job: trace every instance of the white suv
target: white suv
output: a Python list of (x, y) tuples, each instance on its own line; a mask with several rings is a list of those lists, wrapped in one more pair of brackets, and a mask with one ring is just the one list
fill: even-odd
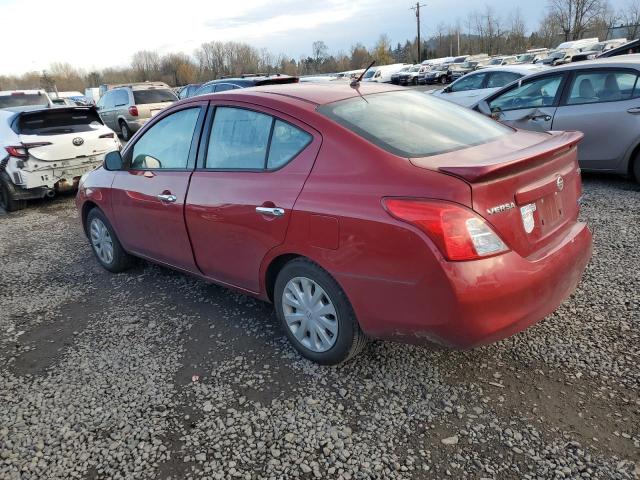
[(43, 90), (10, 90), (8, 91), (0, 91), (0, 109), (17, 109), (35, 107), (50, 107), (54, 105), (47, 93)]
[(106, 153), (120, 148), (120, 143), (114, 132), (103, 123), (94, 107), (34, 107), (28, 108), (20, 107), (19, 111), (5, 110), (0, 109), (0, 207), (7, 211), (19, 210), (25, 206), (26, 200), (53, 196), (57, 193), (77, 188), (80, 178), (83, 174), (96, 168), (102, 164)]

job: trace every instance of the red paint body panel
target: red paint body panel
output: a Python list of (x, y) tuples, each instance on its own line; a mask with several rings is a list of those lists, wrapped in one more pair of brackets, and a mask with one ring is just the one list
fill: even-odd
[[(316, 112), (318, 104), (349, 98), (359, 93), (347, 86), (285, 85), (240, 90), (199, 98), (217, 105), (239, 105), (274, 115), (299, 126), (314, 136), (313, 142), (287, 166), (275, 172), (231, 172), (197, 169), (187, 178), (159, 175), (147, 182), (136, 173), (96, 171), (89, 176), (78, 194), (78, 207), (101, 192), (96, 203), (105, 211), (128, 250), (267, 299), (266, 270), (282, 254), (306, 256), (328, 271), (343, 288), (352, 305), (362, 329), (371, 336), (415, 342), (434, 341), (461, 349), (496, 341), (525, 328), (552, 312), (574, 289), (591, 255), (591, 235), (587, 227), (577, 221), (580, 181), (574, 149), (580, 134), (546, 134), (517, 131), (487, 144), (421, 159), (400, 158), (378, 147)], [(390, 216), (381, 205), (385, 196), (444, 200), (466, 206), (482, 216), (510, 249), (506, 253), (474, 261), (448, 262), (424, 231)], [(175, 210), (154, 203), (150, 197), (159, 187), (180, 196)], [(529, 234), (524, 231), (519, 206), (536, 203), (535, 229)], [(285, 209), (284, 217), (265, 217), (255, 212), (256, 206), (277, 206)], [(361, 94), (396, 90), (388, 86), (362, 86)], [(488, 209), (513, 202), (517, 207), (491, 215)], [(563, 176), (563, 190), (557, 190), (557, 176)], [(126, 194), (136, 182), (137, 197)]]

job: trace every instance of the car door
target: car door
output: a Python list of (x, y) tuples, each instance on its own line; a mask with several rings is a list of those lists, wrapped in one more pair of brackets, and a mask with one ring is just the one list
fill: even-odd
[(493, 117), (502, 122), (517, 128), (539, 131), (549, 131), (552, 127), (552, 123), (565, 80), (565, 73), (555, 73), (529, 78), (510, 86), (490, 97), (487, 102), (491, 110)]
[(554, 117), (553, 130), (577, 130), (583, 132), (585, 136), (578, 146), (579, 161), (582, 168), (598, 170), (616, 170), (624, 167), (623, 163), (629, 150), (635, 146), (640, 136), (640, 87), (637, 83), (638, 73), (636, 69), (606, 68), (575, 70), (570, 79), (567, 90)]
[(321, 143), (321, 135), (306, 124), (281, 113), (255, 107), (249, 109), (238, 103), (220, 102), (214, 110), (210, 111), (197, 168), (192, 177), (186, 207), (186, 219), (197, 265), (205, 275), (219, 282), (254, 292), (259, 292), (259, 272), (262, 261), (269, 251), (283, 242), (295, 202), (313, 165)]
[(185, 270), (197, 272), (184, 220), (184, 205), (190, 177), (194, 169), (198, 142), (204, 120), (207, 102), (190, 103), (160, 115), (150, 123), (132, 145), (128, 145), (123, 152), (125, 170), (116, 172), (112, 186), (112, 205), (118, 236), (125, 249), (135, 254)]

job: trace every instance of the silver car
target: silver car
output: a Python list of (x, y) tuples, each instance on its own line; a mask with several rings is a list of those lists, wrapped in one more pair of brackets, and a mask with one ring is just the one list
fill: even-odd
[(633, 175), (640, 182), (640, 80), (640, 54), (635, 54), (564, 65), (533, 74), (507, 86), (479, 101), (472, 107), (502, 122), (517, 128), (541, 131), (554, 130), (558, 131), (573, 130), (584, 132), (584, 138), (578, 149), (579, 164), (584, 170)]
[(96, 105), (101, 118), (106, 125), (119, 133), (123, 140), (129, 140), (132, 134), (144, 125), (152, 117), (179, 99), (168, 85), (159, 82), (155, 83), (146, 82), (139, 84), (134, 84), (117, 86), (105, 92)]

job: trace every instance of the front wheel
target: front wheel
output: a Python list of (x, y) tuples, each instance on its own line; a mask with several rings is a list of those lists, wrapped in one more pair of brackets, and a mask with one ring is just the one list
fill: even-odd
[(300, 258), (288, 262), (279, 273), (275, 283), (274, 300), (277, 315), (288, 339), (302, 356), (317, 363), (325, 365), (335, 365), (346, 361), (358, 354), (366, 344), (366, 337), (360, 328), (352, 308), (344, 292), (335, 280), (324, 270), (316, 264), (306, 259)]
[(125, 252), (105, 215), (98, 208), (94, 208), (87, 214), (86, 225), (86, 230), (94, 253), (98, 261), (105, 269), (114, 273), (119, 273), (129, 268), (133, 262), (133, 257)]
[(445, 84), (447, 83), (447, 79), (446, 76), (442, 76), (440, 79), (440, 83), (444, 85)]

